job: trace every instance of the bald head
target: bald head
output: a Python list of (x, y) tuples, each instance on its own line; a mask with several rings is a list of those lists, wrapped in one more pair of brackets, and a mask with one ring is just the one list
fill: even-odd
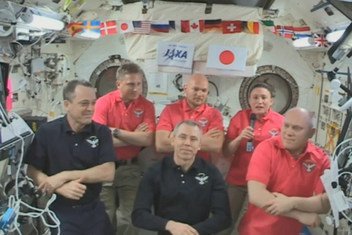
[(186, 99), (189, 105), (192, 109), (196, 108), (205, 103), (207, 98), (208, 92), (208, 80), (205, 75), (196, 73), (187, 78), (186, 83), (184, 87), (184, 91)]
[(305, 109), (297, 107), (288, 110), (285, 116), (284, 124), (281, 131), (282, 142), (285, 147), (291, 154), (296, 156), (304, 152), (307, 145), (308, 139), (312, 137), (315, 131), (314, 126), (314, 119), (312, 113)]
[(313, 113), (303, 108), (298, 107), (294, 107), (286, 112), (285, 117), (290, 116), (296, 116), (304, 122), (311, 128), (314, 128), (315, 124), (314, 123), (314, 117)]
[(191, 83), (198, 83), (203, 82), (207, 84), (208, 84), (208, 80), (206, 76), (205, 75), (198, 73), (194, 73), (196, 74), (188, 75), (186, 78), (186, 82), (185, 84), (187, 85)]

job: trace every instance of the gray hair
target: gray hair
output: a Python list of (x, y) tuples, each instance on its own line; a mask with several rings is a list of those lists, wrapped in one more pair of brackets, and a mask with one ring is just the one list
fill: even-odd
[(177, 134), (180, 127), (180, 126), (185, 125), (193, 127), (197, 127), (197, 128), (199, 131), (200, 137), (202, 134), (202, 129), (198, 122), (197, 122), (193, 120), (184, 120), (180, 122), (175, 126), (175, 127), (173, 131), (174, 136), (175, 135)]

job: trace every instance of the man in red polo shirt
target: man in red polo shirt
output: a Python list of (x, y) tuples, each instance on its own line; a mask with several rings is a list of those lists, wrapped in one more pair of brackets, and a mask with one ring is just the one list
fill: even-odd
[(206, 101), (208, 93), (208, 80), (203, 74), (193, 74), (187, 81), (184, 87), (185, 98), (172, 104), (166, 106), (160, 116), (156, 132), (156, 150), (159, 152), (168, 153), (174, 151), (170, 143), (170, 135), (177, 124), (184, 120), (193, 120), (198, 122), (202, 128), (203, 133), (201, 141), (201, 150), (198, 154), (206, 160), (211, 161), (209, 152), (214, 152), (218, 153), (221, 151), (224, 138), (222, 115), (217, 109), (213, 108), (206, 104)]
[[(144, 74), (140, 67), (137, 64), (131, 63), (121, 65), (117, 72), (117, 90), (109, 93), (99, 98), (96, 103), (96, 107), (93, 120), (97, 122), (108, 126), (112, 131), (113, 140), (116, 156), (116, 170), (114, 183), (111, 185), (104, 185), (101, 195), (101, 199), (105, 204), (107, 212), (112, 222), (117, 228), (117, 233), (122, 235), (127, 234), (137, 234), (137, 229), (131, 225), (131, 215), (134, 201), (142, 173), (141, 169), (137, 161), (137, 156), (142, 147), (152, 145), (154, 141), (155, 121), (155, 111), (153, 103), (141, 96), (142, 90), (142, 81)], [(116, 219), (117, 204), (119, 217)], [(118, 197), (118, 203), (115, 202)]]
[(273, 200), (281, 194), (287, 197), (300, 197), (307, 198), (323, 191), (323, 187), (320, 178), (324, 171), (330, 165), (328, 156), (319, 148), (312, 144), (309, 140), (313, 135), (315, 130), (312, 116), (307, 110), (300, 108), (293, 108), (286, 113), (283, 127), (282, 127), (280, 136), (274, 137), (264, 141), (256, 147), (252, 156), (247, 175), (249, 200), (250, 204), (246, 213), (239, 226), (239, 231), (241, 235), (260, 235), (264, 234), (277, 235), (296, 235), (300, 233), (304, 224), (313, 225), (316, 217), (316, 215), (311, 208), (307, 206), (299, 207), (292, 207), (287, 210), (274, 210), (270, 206)]

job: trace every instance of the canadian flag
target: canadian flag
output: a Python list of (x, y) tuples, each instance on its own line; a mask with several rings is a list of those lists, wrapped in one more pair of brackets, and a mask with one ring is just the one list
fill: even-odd
[(134, 27), (132, 21), (119, 21), (118, 24), (118, 32), (121, 33), (127, 33), (132, 32), (134, 31)]
[(247, 57), (247, 48), (236, 47), (217, 45), (210, 45), (208, 50), (207, 65), (208, 68), (222, 69), (227, 70), (237, 70), (244, 71), (245, 69)]
[(204, 20), (181, 20), (181, 32), (187, 33), (192, 32), (203, 32), (204, 30)]

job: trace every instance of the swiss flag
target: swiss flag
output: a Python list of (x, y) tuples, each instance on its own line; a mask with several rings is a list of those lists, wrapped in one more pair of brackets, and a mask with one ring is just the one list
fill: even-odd
[(227, 70), (237, 70), (244, 71), (245, 69), (247, 57), (247, 48), (236, 47), (217, 45), (211, 45), (209, 47), (207, 61), (207, 67), (211, 68)]
[(187, 33), (192, 32), (203, 32), (204, 30), (204, 20), (181, 20), (181, 32)]
[(119, 33), (127, 33), (132, 32), (134, 31), (134, 27), (132, 21), (119, 21), (118, 24), (118, 29)]
[(222, 26), (223, 34), (227, 34), (236, 33), (242, 32), (242, 22), (240, 21), (222, 21)]
[(100, 25), (100, 30), (101, 34), (103, 37), (107, 35), (110, 35), (117, 34), (117, 26), (116, 21), (108, 21), (106, 22), (102, 22)]

